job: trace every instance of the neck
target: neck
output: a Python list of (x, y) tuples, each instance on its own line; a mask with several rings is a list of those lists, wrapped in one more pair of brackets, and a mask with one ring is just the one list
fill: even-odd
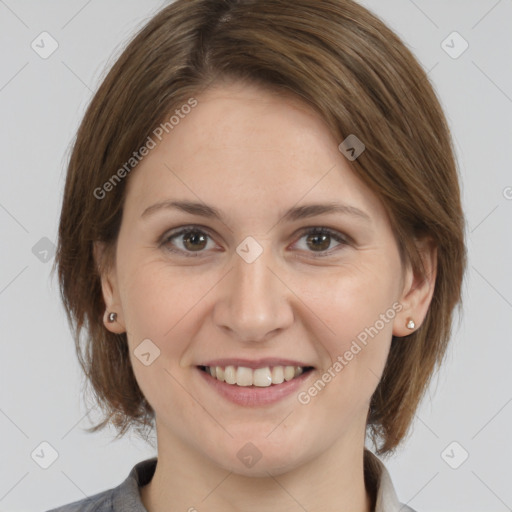
[(142, 500), (148, 512), (199, 511), (206, 509), (210, 512), (288, 512), (292, 510), (321, 510), (325, 512), (370, 512), (372, 508), (372, 498), (365, 487), (364, 470), (364, 444), (353, 439), (345, 443), (341, 441), (316, 458), (290, 471), (280, 474), (267, 472), (268, 476), (252, 477), (237, 474), (221, 468), (192, 449), (175, 440), (168, 440), (163, 446), (159, 443), (157, 468), (150, 483), (141, 489)]

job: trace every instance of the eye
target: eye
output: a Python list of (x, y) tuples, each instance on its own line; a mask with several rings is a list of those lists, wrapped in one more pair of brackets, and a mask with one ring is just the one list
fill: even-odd
[[(211, 237), (205, 230), (195, 226), (187, 226), (166, 234), (161, 241), (159, 245), (169, 251), (174, 253), (178, 253), (187, 257), (197, 257), (208, 250), (213, 250), (216, 246)], [(323, 227), (314, 227), (302, 232), (300, 239), (294, 245), (305, 252), (314, 253), (315, 257), (329, 256), (339, 247), (349, 245), (350, 241), (349, 238), (336, 231)], [(300, 241), (305, 238), (305, 243), (301, 247)], [(333, 241), (337, 243), (333, 249)]]
[(338, 242), (338, 245), (334, 246), (334, 250), (336, 247), (348, 245), (349, 243), (348, 239), (338, 232), (324, 227), (315, 227), (309, 229), (303, 233), (299, 241), (305, 238), (305, 249), (303, 244), (302, 249), (308, 252), (318, 253), (314, 255), (317, 257), (328, 256), (333, 252), (332, 245), (333, 241)]
[(194, 257), (200, 255), (196, 253), (204, 252), (204, 249), (213, 249), (215, 245), (209, 234), (197, 227), (189, 226), (165, 235), (160, 245), (172, 252), (181, 253), (186, 256)]

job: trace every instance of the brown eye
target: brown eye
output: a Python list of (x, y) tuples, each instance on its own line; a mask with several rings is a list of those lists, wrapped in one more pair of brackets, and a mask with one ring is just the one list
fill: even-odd
[(202, 230), (197, 228), (189, 227), (164, 236), (164, 237), (160, 245), (170, 252), (177, 253), (187, 256), (197, 256), (209, 249), (211, 249), (216, 246), (210, 236)]
[(197, 250), (201, 250), (206, 247), (207, 243), (207, 236), (199, 232), (193, 232), (183, 235), (183, 243), (184, 247), (188, 250), (196, 251)]
[[(316, 227), (303, 232), (302, 236), (297, 244), (298, 248), (306, 252), (314, 253), (314, 256), (330, 256), (336, 249), (349, 245), (349, 242), (342, 234), (327, 228), (321, 227)], [(306, 242), (301, 245), (302, 239)]]
[(319, 250), (320, 251), (324, 251), (328, 249), (331, 243), (331, 236), (327, 234), (310, 234), (307, 238), (307, 242), (308, 247), (315, 251)]

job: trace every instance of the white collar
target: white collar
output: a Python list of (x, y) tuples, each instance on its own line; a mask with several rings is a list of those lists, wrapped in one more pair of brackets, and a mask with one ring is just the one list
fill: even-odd
[(375, 512), (414, 512), (414, 510), (399, 501), (396, 493), (389, 473), (382, 461), (377, 456), (367, 449), (365, 449), (364, 456), (365, 479), (368, 485), (373, 488), (373, 493), (376, 489), (376, 495)]

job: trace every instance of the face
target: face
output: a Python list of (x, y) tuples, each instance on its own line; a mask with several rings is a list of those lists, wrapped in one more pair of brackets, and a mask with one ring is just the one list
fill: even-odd
[(384, 368), (393, 334), (404, 337), (411, 296), (407, 293), (413, 281), (408, 269), (403, 269), (389, 220), (380, 201), (356, 176), (322, 119), (301, 102), (246, 85), (223, 83), (197, 97), (198, 105), (149, 153), (129, 178), (114, 267), (101, 281), (108, 310), (118, 312), (117, 324), (106, 324), (114, 332), (127, 332), (133, 369), (140, 388), (155, 411), (159, 445), (240, 474), (255, 475), (288, 471), (334, 450), (363, 445), (369, 402)]

